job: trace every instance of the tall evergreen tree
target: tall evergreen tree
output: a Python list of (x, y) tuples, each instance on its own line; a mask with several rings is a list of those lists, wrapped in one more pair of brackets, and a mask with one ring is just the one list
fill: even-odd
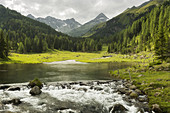
[[(159, 59), (160, 59), (164, 60), (165, 58), (165, 48), (166, 50), (165, 46), (166, 47), (165, 43), (166, 45), (165, 40), (163, 26), (163, 11), (162, 9), (159, 17), (159, 24), (158, 33), (155, 44), (155, 52)], [(161, 8), (163, 8), (162, 6)]]
[(1, 30), (0, 35), (0, 58), (5, 59), (7, 58), (8, 52), (7, 43), (5, 42), (3, 30)]
[(21, 42), (19, 43), (18, 52), (22, 54), (25, 53), (25, 49), (23, 43)]

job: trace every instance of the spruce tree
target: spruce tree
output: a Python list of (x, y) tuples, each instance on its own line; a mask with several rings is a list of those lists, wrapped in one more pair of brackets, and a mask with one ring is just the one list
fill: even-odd
[(5, 43), (3, 31), (1, 29), (0, 40), (0, 58), (5, 59), (7, 58), (8, 51), (6, 41)]
[(159, 17), (159, 22), (158, 33), (155, 44), (155, 52), (158, 57), (158, 59), (166, 60), (165, 59), (165, 48), (166, 50), (165, 40), (163, 28), (163, 10), (162, 10)]

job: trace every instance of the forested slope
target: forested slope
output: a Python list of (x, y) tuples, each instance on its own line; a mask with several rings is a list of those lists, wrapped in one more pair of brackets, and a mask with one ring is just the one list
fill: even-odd
[(136, 53), (142, 51), (150, 51), (155, 50), (156, 54), (162, 59), (164, 59), (170, 57), (170, 1), (167, 1), (163, 3), (163, 4), (156, 7), (150, 11), (150, 12), (133, 22), (133, 24), (128, 26), (128, 27), (120, 32), (113, 35), (111, 44), (109, 44), (108, 51), (108, 52), (112, 52), (131, 53)]

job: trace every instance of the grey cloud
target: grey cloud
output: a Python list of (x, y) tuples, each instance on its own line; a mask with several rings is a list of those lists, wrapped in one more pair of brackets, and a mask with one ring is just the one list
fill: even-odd
[(107, 16), (110, 18), (112, 18), (122, 12), (126, 9), (135, 5), (136, 6), (137, 6), (149, 0), (142, 0), (144, 1), (138, 0), (0, 0), (0, 4), (2, 4), (5, 6), (18, 11), (25, 15), (30, 14), (32, 14), (37, 17), (41, 17), (52, 16), (57, 18), (62, 19), (74, 18), (81, 23), (84, 23), (96, 17), (99, 13), (103, 12)]

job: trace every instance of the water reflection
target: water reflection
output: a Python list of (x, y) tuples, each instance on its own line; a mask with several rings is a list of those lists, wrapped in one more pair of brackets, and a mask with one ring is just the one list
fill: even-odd
[(0, 65), (0, 83), (12, 83), (27, 82), (30, 80), (34, 79), (35, 77), (39, 78), (44, 82), (66, 81), (88, 80), (108, 80), (113, 78), (109, 76), (109, 70), (114, 70), (118, 69), (125, 68), (132, 65), (133, 64), (125, 63), (93, 63), (83, 64), (79, 63), (67, 64), (58, 63), (60, 64), (14, 64), (4, 65)]

